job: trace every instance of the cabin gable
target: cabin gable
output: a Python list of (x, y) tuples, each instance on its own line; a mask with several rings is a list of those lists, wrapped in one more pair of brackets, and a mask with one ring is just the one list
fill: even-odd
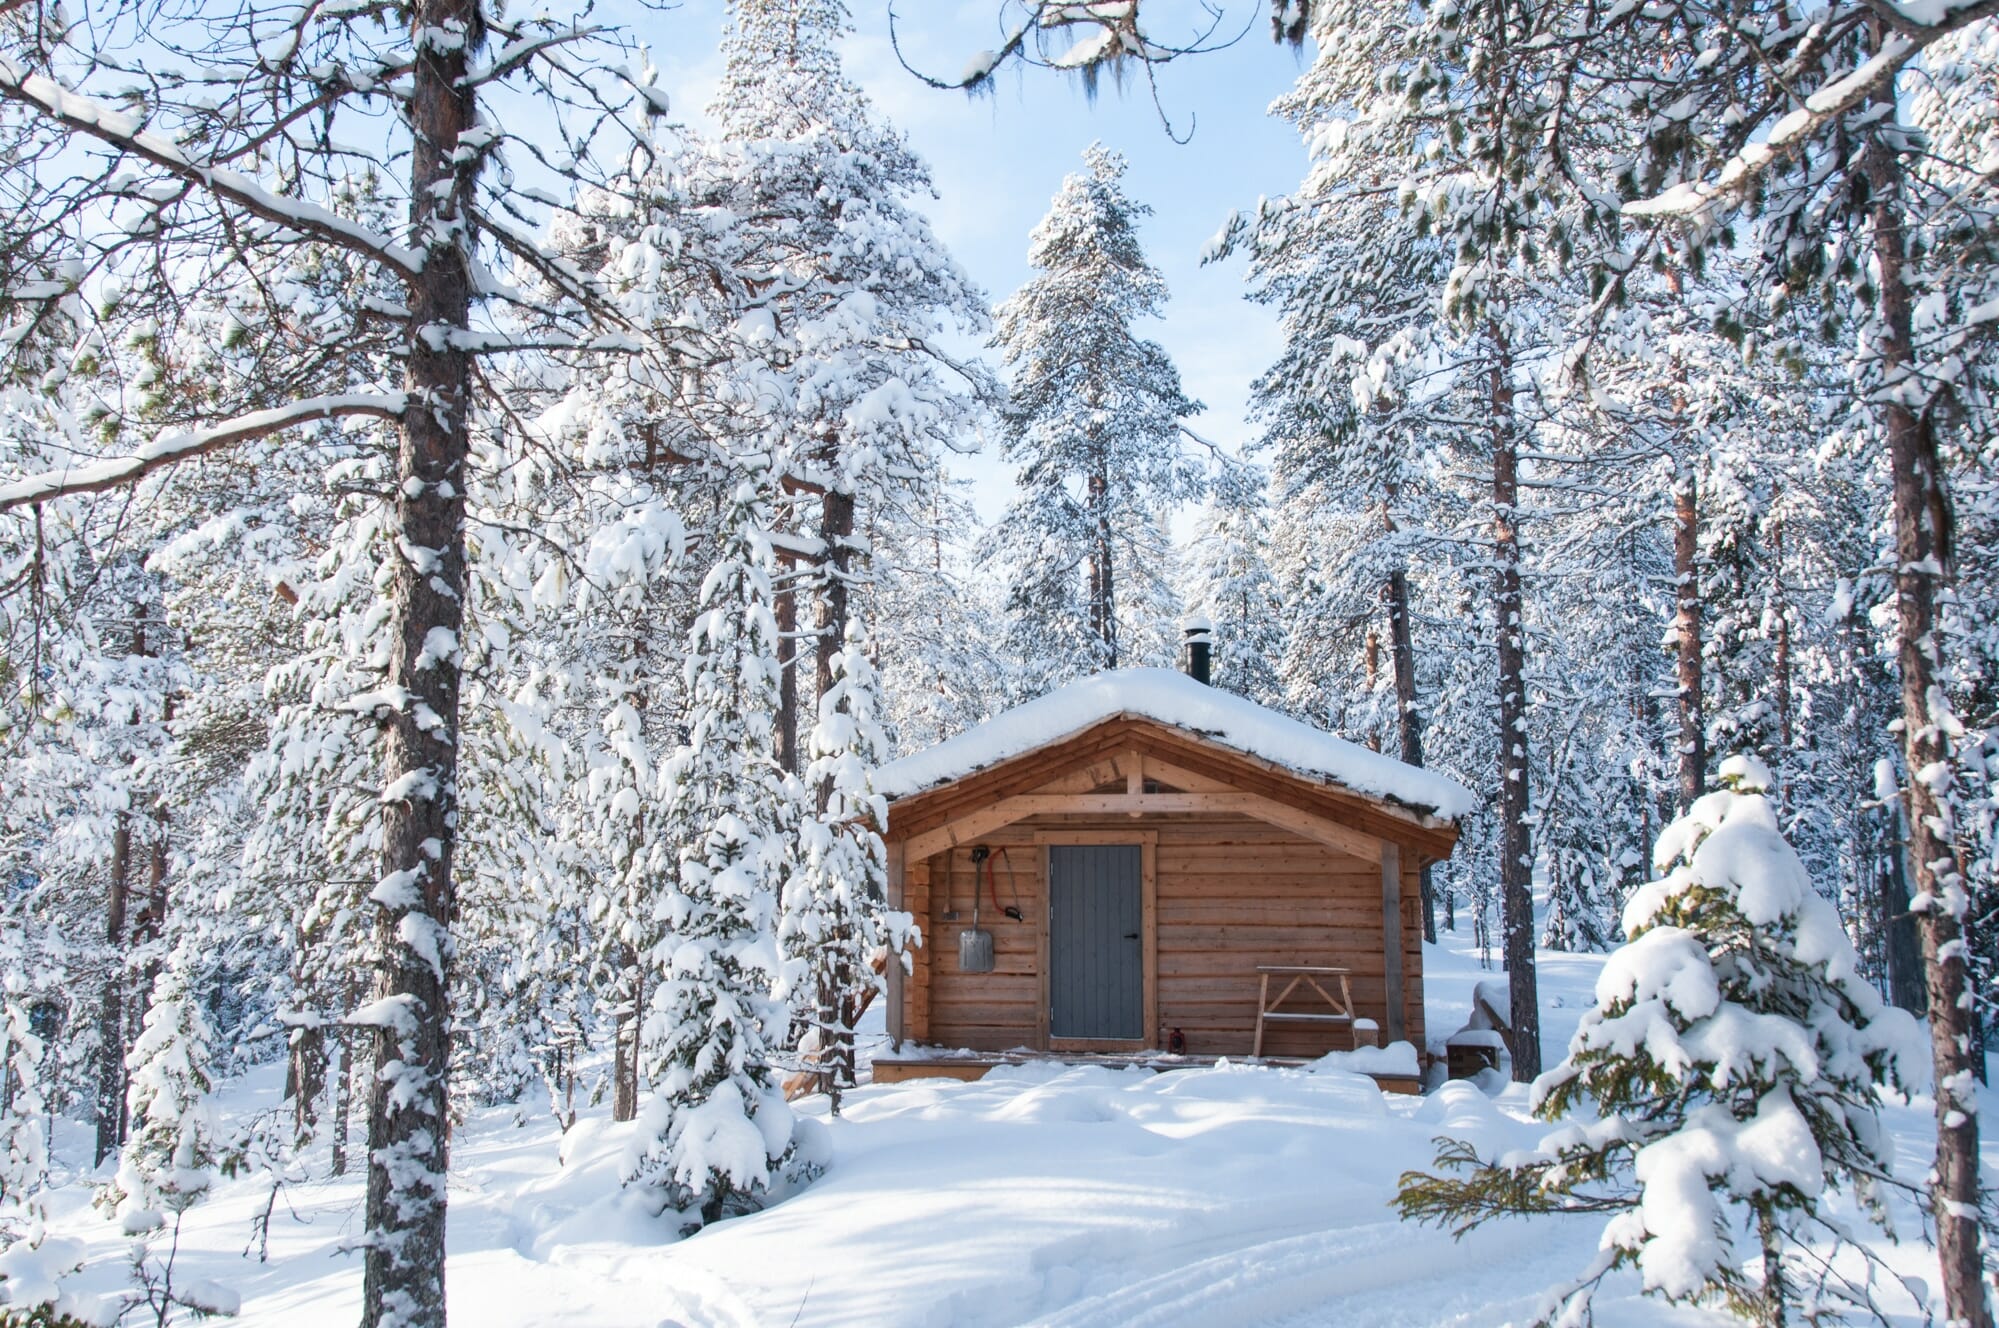
[(912, 843), (919, 857), (978, 837), (1015, 820), (1038, 815), (1214, 813), (1241, 813), (1311, 835), (1326, 834), (1333, 845), (1362, 856), (1379, 855), (1379, 843), (1393, 842), (1425, 864), (1447, 858), (1456, 841), (1456, 826), (1381, 799), (1364, 796), (1141, 716), (1116, 715), (1058, 741), (942, 785), (903, 797), (891, 805), (889, 837)]

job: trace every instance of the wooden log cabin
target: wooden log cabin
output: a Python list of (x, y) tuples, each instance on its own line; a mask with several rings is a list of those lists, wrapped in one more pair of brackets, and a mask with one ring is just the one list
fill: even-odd
[[(878, 1080), (941, 1072), (972, 1078), (995, 1058), (944, 1055), (946, 1050), (1047, 1055), (1181, 1051), (1192, 1057), (1251, 1055), (1301, 1059), (1355, 1046), (1355, 1021), (1373, 1021), (1386, 1041), (1425, 1045), (1419, 872), (1450, 853), (1472, 796), (1452, 780), (1355, 745), (1172, 670), (1112, 670), (1061, 689), (881, 770), (875, 787), (890, 799), (886, 833), (891, 906), (912, 913), (924, 936), (907, 975), (890, 965), (888, 1024), (895, 1052), (876, 1061)], [(1299, 979), (1264, 1029), (1258, 1015)]]

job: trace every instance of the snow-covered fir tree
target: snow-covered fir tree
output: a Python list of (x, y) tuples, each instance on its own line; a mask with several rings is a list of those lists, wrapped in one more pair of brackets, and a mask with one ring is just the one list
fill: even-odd
[(718, 531), (721, 547), (703, 586), (686, 664), (690, 702), (688, 736), (662, 771), (661, 813), (651, 850), (653, 926), (639, 961), (651, 977), (642, 1051), (651, 1089), (625, 1169), (626, 1183), (652, 1188), (660, 1205), (694, 1227), (760, 1207), (775, 1187), (809, 1169), (814, 1159), (799, 1155), (793, 1114), (776, 1082), (772, 1055), (785, 1033), (785, 1009), (772, 992), (781, 970), (777, 931), (780, 891), (795, 867), (799, 792), (775, 758), (779, 643), (771, 605), (770, 502), (775, 480), (767, 454), (743, 457)]
[(1005, 414), (1001, 456), (1013, 466), (1020, 495), (1001, 518), (988, 546), (988, 564), (1007, 580), (1010, 655), (1024, 667), (1015, 691), (1031, 696), (1084, 673), (1145, 661), (1140, 643), (1174, 596), (1157, 560), (1157, 535), (1173, 507), (1200, 494), (1205, 470), (1187, 448), (1181, 422), (1201, 408), (1183, 393), (1177, 371), (1162, 347), (1138, 334), (1139, 320), (1159, 316), (1167, 294), (1164, 281), (1144, 256), (1136, 228), (1151, 209), (1124, 194), (1125, 159), (1098, 144), (1085, 151), (1086, 170), (1068, 175), (1030, 240), (1029, 261), (1037, 274), (997, 309), (994, 342), (1010, 375), (1011, 399)]
[(194, 948), (185, 941), (171, 952), (156, 980), (142, 1030), (129, 1056), (129, 1111), (132, 1125), (109, 1196), (128, 1231), (138, 1232), (160, 1224), (163, 1214), (177, 1214), (203, 1199), (216, 1180), (216, 1130), (209, 1099), (212, 1088), (209, 1067), (214, 1039), (193, 984)]
[(45, 1183), (47, 1167), (46, 1106), (39, 1083), (44, 1047), (33, 1026), (29, 930), (19, 908), (10, 904), (0, 916), (0, 1241), (17, 1238), (10, 1225), (30, 1214), (32, 1198)]
[(1265, 706), (1282, 708), (1283, 692), (1279, 671), (1287, 646), (1281, 595), (1270, 565), (1271, 515), (1261, 468), (1231, 463), (1222, 467), (1211, 484), (1208, 501), (1193, 541), (1186, 606), (1207, 618), (1212, 628), (1212, 675), (1214, 684)]
[(1706, 795), (1659, 837), (1653, 865), (1665, 875), (1636, 892), (1623, 914), (1627, 943), (1612, 955), (1565, 1061), (1534, 1085), (1535, 1111), (1550, 1122), (1578, 1116), (1530, 1150), (1486, 1163), (1463, 1141), (1446, 1144), (1438, 1159), (1457, 1176), (1405, 1175), (1399, 1202), (1404, 1215), (1465, 1229), (1491, 1216), (1523, 1212), (1612, 1211), (1595, 1265), (1547, 1300), (1542, 1322), (1579, 1322), (1604, 1275), (1634, 1265), (1646, 1290), (1674, 1301), (1718, 1300), (1760, 1324), (1782, 1324), (1805, 1307), (1867, 1309), (1866, 1285), (1799, 1266), (1807, 1242), (1849, 1239), (1822, 1207), (1829, 1190), (1849, 1189), (1878, 1221), (1893, 1166), (1879, 1120), (1879, 1091), (1920, 1087), (1927, 1059), (1919, 1028), (1906, 1012), (1887, 1006), (1864, 980), (1835, 908), (1819, 894), (1780, 831), (1767, 768), (1753, 757), (1731, 757), (1720, 766), (1723, 788)]
[(812, 1065), (836, 1115), (843, 1090), (855, 1085), (854, 1026), (865, 1002), (886, 989), (874, 964), (906, 964), (905, 948), (916, 938), (911, 916), (887, 909), (886, 803), (872, 788), (872, 771), (882, 763), (885, 740), (879, 677), (870, 660), (865, 630), (856, 622), (833, 662), (832, 685), (819, 699), (817, 722), (807, 743), (812, 760), (805, 776), (808, 784), (827, 791), (817, 810), (802, 817), (796, 870), (785, 886), (780, 931), (792, 1008), (806, 1012)]
[[(985, 367), (960, 361), (941, 349), (945, 334), (982, 335), (988, 324), (984, 298), (936, 237), (916, 204), (934, 193), (927, 167), (842, 68), (839, 42), (852, 28), (845, 0), (734, 0), (723, 35), (724, 77), (709, 109), (722, 133), (688, 160), (689, 196), (724, 237), (741, 300), (740, 391), (760, 404), (754, 426), (798, 481), (778, 524), (816, 542), (778, 607), (811, 631), (812, 692), (826, 691), (847, 624), (863, 610), (873, 570), (864, 531), (887, 542), (925, 526), (943, 478), (938, 456), (973, 430), (997, 388)], [(798, 770), (797, 703), (787, 704), (784, 758), (788, 769)], [(788, 699), (805, 689), (787, 681)]]

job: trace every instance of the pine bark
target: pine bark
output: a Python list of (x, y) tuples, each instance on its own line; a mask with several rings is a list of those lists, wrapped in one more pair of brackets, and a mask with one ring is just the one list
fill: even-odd
[[(1391, 647), (1391, 663), (1397, 700), (1398, 732), (1401, 761), (1413, 766), (1423, 766), (1422, 719), (1417, 702), (1417, 685), (1413, 645), (1408, 578), (1405, 570), (1399, 567), (1389, 575), (1386, 587)], [(1432, 867), (1427, 864), (1422, 868), (1420, 892), (1424, 941), (1434, 944), (1437, 940), (1436, 906)]]
[[(850, 612), (850, 588), (856, 503), (853, 494), (829, 487), (822, 500), (819, 537), (826, 553), (819, 571), (814, 631), (815, 639), (815, 698), (824, 698), (834, 686), (834, 658), (844, 647)], [(816, 790), (817, 807), (823, 814), (831, 798), (831, 780), (822, 780)]]
[(453, 918), (461, 636), (467, 583), (464, 524), (470, 445), (471, 356), (465, 344), (474, 294), (469, 252), (478, 152), (461, 152), (461, 139), (477, 123), (476, 86), (466, 74), (485, 37), (480, 0), (414, 0), (409, 9), (415, 49), (411, 83), (411, 233), (423, 256), (421, 271), (408, 282), (411, 334), (405, 376), (411, 407), (402, 419), (395, 489), (397, 546), (391, 589), (389, 685), (403, 700), (385, 726), (382, 885), (378, 890), (375, 1067), (369, 1102), (363, 1328), (442, 1328), (447, 1319), (444, 1281), (448, 1112), (450, 922)]
[(1698, 480), (1692, 464), (1683, 459), (1674, 480), (1673, 554), (1675, 582), (1674, 630), (1679, 737), (1677, 755), (1678, 810), (1683, 813), (1705, 792), (1707, 756), (1705, 732), (1703, 654), (1703, 608), (1698, 568)]
[[(96, 1110), (95, 1161), (100, 1163), (123, 1144), (127, 1136), (126, 1087), (127, 1010), (126, 1006), (127, 950), (132, 938), (128, 928), (133, 858), (130, 812), (120, 810), (115, 820), (106, 904), (106, 939), (110, 954), (100, 1006), (98, 1033), (98, 1084)], [(133, 605), (132, 658), (148, 658), (152, 652), (146, 632), (146, 609), (143, 603)], [(130, 721), (136, 725), (141, 718), (135, 711)]]
[[(153, 989), (161, 971), (163, 958), (157, 945), (164, 938), (168, 903), (168, 855), (165, 831), (167, 816), (164, 808), (155, 807), (155, 835), (148, 849), (146, 891), (132, 934), (134, 948), (147, 954), (132, 1024), (136, 1032), (150, 1009)], [(170, 699), (164, 708), (164, 718), (172, 720), (172, 704)]]
[[(856, 502), (852, 493), (830, 485), (822, 500), (820, 538), (825, 551), (820, 577), (815, 628), (816, 696), (823, 699), (834, 688), (834, 656), (844, 648), (850, 612), (850, 589)], [(841, 1087), (855, 1083), (854, 1045), (848, 1016), (854, 976), (837, 965), (823, 970), (815, 997), (819, 1088), (828, 1095), (831, 1112), (838, 1115)], [(832, 777), (822, 777), (815, 789), (815, 806), (822, 817), (831, 803)], [(848, 948), (847, 936), (828, 940), (844, 954)]]
[(1099, 645), (1100, 666), (1110, 670), (1119, 666), (1119, 656), (1115, 612), (1115, 579), (1109, 511), (1109, 478), (1100, 464), (1086, 480), (1086, 495), (1091, 527), (1088, 564), (1090, 628)]
[(640, 1038), (641, 1034), (643, 989), (636, 954), (630, 946), (620, 946), (619, 959), (624, 984), (628, 989), (622, 1004), (626, 1007), (616, 1016), (614, 1025), (613, 1094), (612, 1119), (618, 1123), (634, 1120), (638, 1111)]
[(773, 614), (778, 634), (781, 665), (776, 740), (777, 759), (782, 769), (795, 776), (800, 773), (799, 745), (798, 676), (796, 643), (797, 621), (797, 596), (794, 588), (775, 589), (773, 596)]
[(1916, 890), (1934, 1068), (1937, 1143), (1932, 1199), (1946, 1317), (1959, 1328), (1991, 1328), (1992, 1318), (1981, 1273), (1979, 1222), (1978, 1123), (1974, 1084), (1972, 1013), (1962, 939), (1966, 889), (1949, 837), (1950, 813), (1930, 772), (1948, 770), (1952, 757), (1946, 733), (1939, 602), (1950, 586), (1952, 518), (1936, 436), (1914, 409), (1913, 295), (1908, 281), (1903, 165), (1895, 149), (1877, 133), (1863, 150), (1862, 167), (1870, 188), (1871, 240), (1879, 284), (1876, 336), (1881, 380), (1874, 400), (1890, 453), (1896, 547), (1897, 648), (1910, 849)]
[(1500, 793), (1501, 898), (1505, 964), (1509, 980), (1513, 1071), (1516, 1081), (1529, 1082), (1540, 1074), (1541, 1058), (1532, 891), (1533, 850), (1529, 820), (1531, 806), (1527, 746), (1522, 559), (1518, 520), (1518, 438), (1509, 344), (1502, 330), (1491, 330), (1495, 356), (1489, 377), (1491, 419), (1495, 626), (1497, 641), (1497, 703)]
[(321, 1103), (327, 1084), (329, 1062), (325, 1032), (320, 1027), (297, 1029), (292, 1038), (287, 1076), (286, 1092), (293, 1104), (294, 1137), (302, 1143), (310, 1139), (317, 1125)]
[(125, 1134), (125, 1024), (123, 1002), (125, 979), (125, 951), (131, 858), (131, 833), (128, 815), (120, 812), (114, 829), (106, 903), (106, 940), (109, 954), (100, 1006), (98, 1026), (98, 1082), (96, 1107), (95, 1162), (101, 1163), (122, 1144)]
[[(335, 1030), (334, 1043), (337, 1054), (337, 1069), (334, 1073), (334, 1097), (331, 1141), (330, 1172), (336, 1176), (346, 1175), (348, 1163), (348, 1144), (353, 1094), (354, 1066), (354, 1036), (351, 1030), (341, 1026)], [(354, 994), (354, 984), (350, 977), (345, 986), (346, 1003), (351, 1005)]]
[(1921, 941), (1917, 917), (1911, 912), (1906, 819), (1898, 806), (1890, 809), (1887, 840), (1880, 857), (1877, 886), (1889, 1002), (1920, 1016), (1926, 1014), (1926, 994)]

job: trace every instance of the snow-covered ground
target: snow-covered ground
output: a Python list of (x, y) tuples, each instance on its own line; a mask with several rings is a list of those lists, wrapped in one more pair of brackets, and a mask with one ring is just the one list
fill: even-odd
[[(849, 1325), (1418, 1325), (1494, 1325), (1531, 1319), (1543, 1290), (1584, 1268), (1601, 1225), (1591, 1218), (1508, 1220), (1454, 1243), (1445, 1232), (1401, 1224), (1388, 1204), (1402, 1170), (1428, 1166), (1437, 1134), (1470, 1136), (1485, 1152), (1538, 1138), (1518, 1087), (1493, 1098), (1462, 1082), (1423, 1098), (1385, 1096), (1359, 1075), (1225, 1066), (1160, 1074), (1092, 1068), (1005, 1068), (974, 1084), (935, 1080), (860, 1089), (831, 1128), (836, 1160), (824, 1178), (784, 1204), (681, 1241), (626, 1201), (616, 1177), (627, 1131), (594, 1110), (565, 1139), (547, 1116), (501, 1108), (476, 1114), (454, 1138), (448, 1295), (454, 1321), (483, 1328)], [(311, 1328), (355, 1323), (359, 1304), (359, 1178), (287, 1186), (271, 1211), (268, 1260), (256, 1259), (252, 1227), (270, 1192), (255, 1180), (230, 1181), (186, 1219), (176, 1278), (209, 1278), (242, 1294), (242, 1324)], [(1586, 1007), (1601, 957), (1543, 954), (1540, 981), (1551, 1063)], [(51, 1226), (91, 1243), (89, 1282), (106, 1291), (126, 1279), (126, 1244), (77, 1185), (62, 1192)], [(1426, 954), (1430, 1027), (1444, 1033), (1464, 1022), (1475, 982), (1492, 977), (1467, 950), (1447, 944)], [(1634, 1284), (1614, 1284), (1598, 1302), (1599, 1324), (1687, 1325), (1730, 1321), (1637, 1298)], [(1920, 1178), (1927, 1163), (1928, 1102), (1887, 1108), (1905, 1176)], [(274, 1066), (225, 1088), (225, 1113), (273, 1107), (282, 1077)], [(1901, 1273), (1926, 1276), (1929, 1254), (1913, 1241), (1890, 1255)], [(88, 1143), (78, 1129), (57, 1141), (72, 1161)]]

